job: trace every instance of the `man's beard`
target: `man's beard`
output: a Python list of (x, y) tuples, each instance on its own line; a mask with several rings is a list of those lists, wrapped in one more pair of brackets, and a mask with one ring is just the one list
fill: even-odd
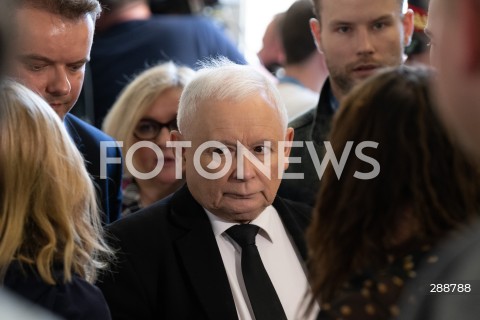
[[(331, 80), (336, 86), (340, 91), (341, 95), (343, 96), (349, 93), (354, 86), (355, 85), (355, 81), (351, 78), (345, 70), (340, 70), (340, 68), (333, 67), (328, 64), (328, 62), (327, 61), (327, 65), (329, 72), (329, 76)], [(337, 97), (335, 98), (339, 98), (341, 97)]]

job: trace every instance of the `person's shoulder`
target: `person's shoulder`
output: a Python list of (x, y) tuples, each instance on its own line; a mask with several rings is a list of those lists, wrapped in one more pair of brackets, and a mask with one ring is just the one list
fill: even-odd
[(110, 319), (110, 314), (106, 303), (102, 293), (97, 287), (75, 274), (72, 275), (72, 280), (64, 283), (64, 276), (63, 269), (59, 266), (54, 267), (53, 272), (53, 276), (57, 282), (54, 286), (43, 281), (35, 270), (26, 265), (20, 264), (12, 264), (7, 272), (5, 284), (12, 291), (66, 319)]
[(79, 134), (84, 138), (86, 135), (98, 141), (114, 141), (114, 139), (99, 129), (90, 124), (83, 120), (69, 113), (66, 114), (64, 121), (66, 126), (72, 128)]
[(295, 130), (300, 129), (302, 129), (310, 127), (314, 122), (316, 111), (316, 107), (313, 107), (302, 114), (293, 119), (289, 122), (289, 127), (291, 127), (295, 129)]
[(284, 198), (280, 196), (277, 196), (274, 205), (275, 207), (275, 204), (281, 203), (291, 212), (295, 215), (295, 214), (310, 218), (312, 213), (313, 208), (309, 204)]
[(61, 315), (67, 319), (111, 319), (110, 313), (105, 299), (99, 288), (75, 274), (74, 274), (71, 281), (66, 283), (60, 283), (55, 286), (56, 294), (55, 303), (53, 307), (53, 312)]

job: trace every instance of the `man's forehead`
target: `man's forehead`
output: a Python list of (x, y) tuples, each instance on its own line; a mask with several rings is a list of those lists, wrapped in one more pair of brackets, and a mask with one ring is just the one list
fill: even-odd
[(399, 16), (402, 12), (402, 6), (400, 5), (398, 0), (321, 0), (321, 20), (340, 20), (349, 22), (349, 21), (353, 22), (367, 20), (373, 20), (383, 16)]
[(16, 29), (16, 36), (14, 37), (16, 45), (16, 49), (21, 56), (37, 58), (39, 57), (56, 61), (64, 61), (70, 63), (89, 58), (90, 47), (93, 37), (94, 26), (92, 20), (86, 16), (85, 19), (75, 20), (66, 19), (39, 9), (21, 8), (17, 15), (19, 24)]
[[(52, 26), (58, 29), (66, 27), (85, 26), (85, 25), (94, 30), (95, 22), (91, 14), (86, 13), (74, 18), (70, 18), (57, 13), (51, 12), (46, 9), (33, 7), (29, 5), (18, 6), (15, 13), (15, 22), (20, 25), (16, 27), (20, 30), (26, 29), (26, 25), (31, 25), (38, 28), (44, 26)], [(34, 23), (38, 20), (43, 22), (41, 23)]]
[[(221, 126), (227, 128), (241, 122), (249, 121), (245, 119), (250, 119), (252, 126), (255, 122), (257, 125), (262, 121), (269, 125), (281, 123), (278, 109), (274, 106), (261, 94), (256, 94), (236, 100), (226, 99), (216, 99), (200, 102), (198, 106), (197, 115), (193, 123), (197, 123), (204, 127), (207, 123), (215, 127)], [(225, 126), (222, 124), (226, 124), (230, 124)]]

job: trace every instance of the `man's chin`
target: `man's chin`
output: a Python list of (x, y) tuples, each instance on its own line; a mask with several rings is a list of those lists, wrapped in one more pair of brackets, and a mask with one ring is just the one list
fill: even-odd
[(248, 204), (237, 204), (235, 205), (230, 205), (217, 211), (216, 215), (221, 217), (228, 221), (242, 223), (246, 223), (256, 219), (259, 215), (263, 212), (264, 208), (257, 205), (253, 206)]
[(68, 112), (70, 111), (71, 107), (68, 107), (62, 104), (50, 104), (50, 105), (55, 112), (60, 118), (60, 119), (64, 120), (65, 117)]

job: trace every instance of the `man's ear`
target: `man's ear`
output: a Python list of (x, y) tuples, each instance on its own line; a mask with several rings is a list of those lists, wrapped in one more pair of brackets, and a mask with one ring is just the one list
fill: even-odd
[(412, 37), (414, 30), (414, 13), (412, 9), (408, 9), (403, 18), (404, 38), (404, 45), (406, 46), (410, 45)]
[(460, 50), (464, 50), (465, 72), (469, 72), (478, 73), (480, 70), (480, 2), (476, 0), (466, 0), (462, 1), (458, 1), (456, 5), (458, 5), (458, 14), (457, 18), (460, 25), (460, 31), (463, 35), (462, 38), (463, 40), (461, 44), (463, 48), (459, 48)]
[(320, 42), (321, 36), (321, 28), (320, 23), (316, 18), (312, 18), (309, 20), (310, 28), (311, 32), (316, 46), (318, 51), (321, 53), (323, 53), (322, 49), (321, 48), (321, 40)]
[(170, 141), (183, 141), (183, 135), (177, 130), (172, 130), (170, 133)]
[[(288, 127), (287, 130), (284, 141), (288, 142), (292, 142), (294, 137), (294, 130), (292, 127)], [(284, 156), (286, 160), (289, 156), (291, 151), (291, 147), (285, 147), (284, 152)], [(284, 170), (288, 169), (289, 163), (288, 161), (285, 161), (284, 166)]]
[[(184, 137), (183, 136), (180, 132), (176, 130), (172, 130), (170, 133), (170, 141), (174, 142), (177, 141), (184, 141)], [(182, 162), (185, 163), (186, 161), (185, 156), (186, 148), (182, 148)]]

